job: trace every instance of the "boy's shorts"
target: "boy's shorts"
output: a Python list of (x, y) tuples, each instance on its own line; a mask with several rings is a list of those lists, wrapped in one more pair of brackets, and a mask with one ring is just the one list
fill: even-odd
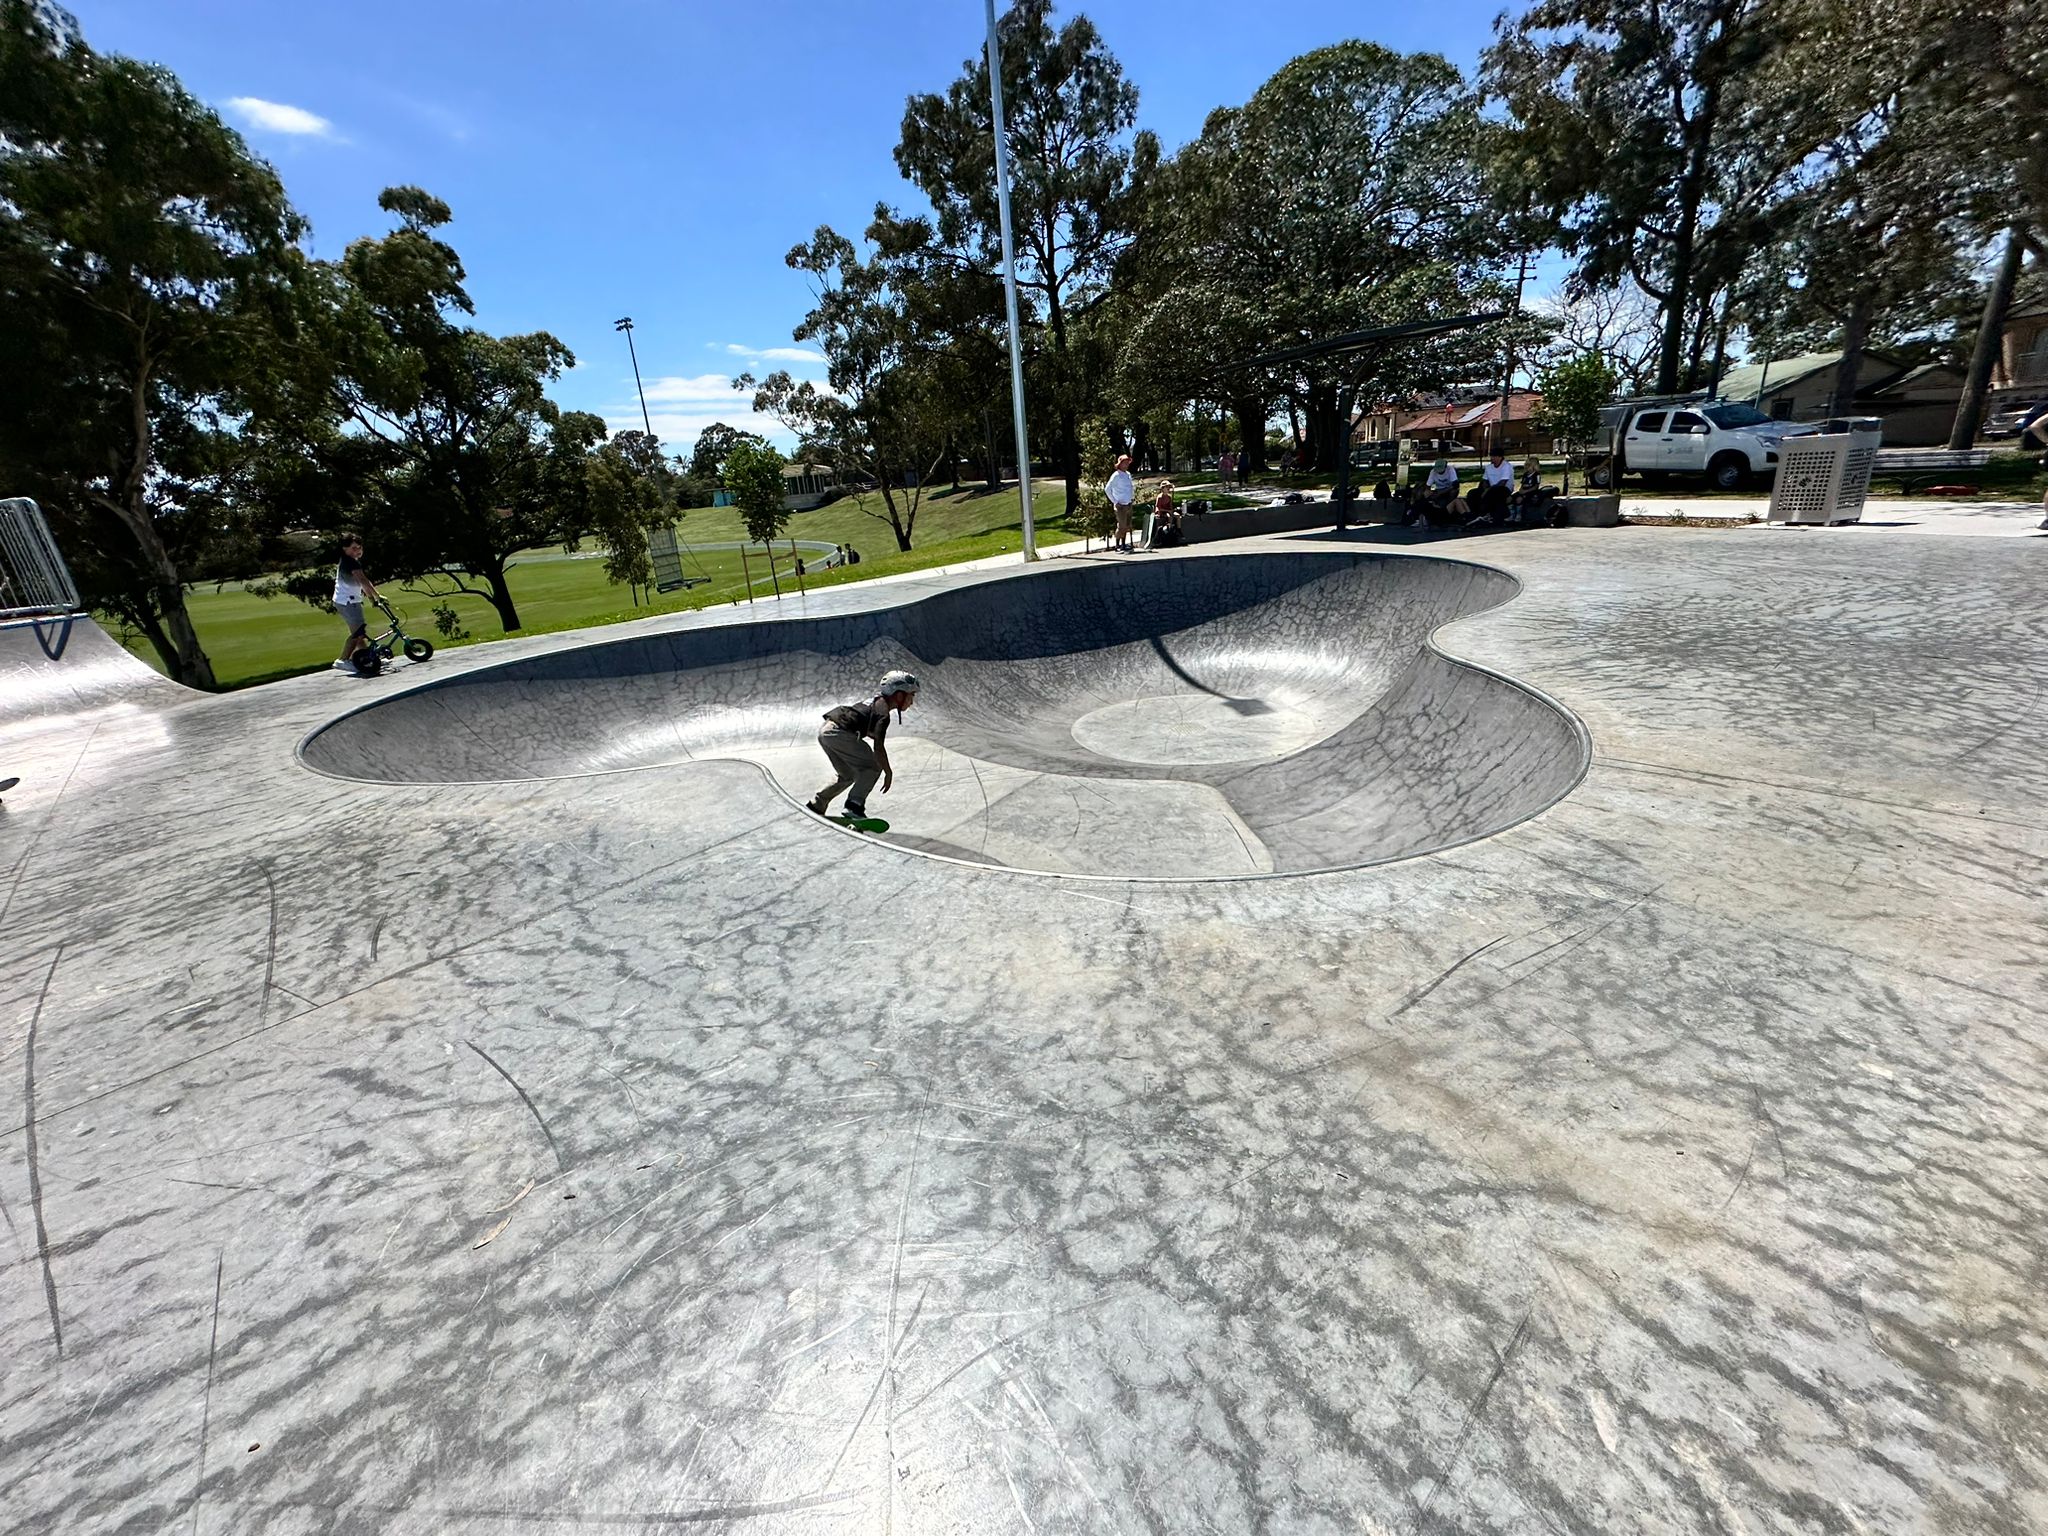
[(343, 603), (335, 605), (337, 613), (348, 626), (351, 634), (364, 631), (366, 628), (362, 603)]

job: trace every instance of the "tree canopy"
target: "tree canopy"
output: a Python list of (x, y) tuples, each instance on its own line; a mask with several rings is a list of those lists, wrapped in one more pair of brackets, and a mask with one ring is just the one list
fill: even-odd
[(233, 531), (194, 510), (191, 489), (231, 471), (231, 423), (272, 373), (292, 367), (290, 292), (307, 273), (297, 242), (305, 229), (273, 171), (164, 68), (96, 53), (29, 0), (0, 0), (0, 307), (0, 467), (10, 492), (33, 495), (51, 516), (90, 603), (146, 634), (172, 676), (194, 686), (212, 686), (212, 669), (186, 611), (180, 571)]
[[(1057, 428), (1057, 452), (1071, 508), (1080, 500), (1079, 419), (1099, 383), (1074, 335), (1076, 313), (1105, 293), (1117, 258), (1133, 238), (1142, 192), (1160, 158), (1156, 135), (1135, 129), (1139, 95), (1090, 19), (1078, 15), (1055, 29), (1052, 0), (1018, 0), (998, 21), (1018, 284), (1032, 323), (1043, 328), (1045, 347), (1033, 386), (1049, 400)], [(1000, 230), (987, 59), (965, 60), (961, 74), (944, 92), (914, 95), (906, 106), (896, 160), (904, 175), (928, 197), (935, 211), (937, 238), (963, 263), (990, 274), (1000, 267)]]

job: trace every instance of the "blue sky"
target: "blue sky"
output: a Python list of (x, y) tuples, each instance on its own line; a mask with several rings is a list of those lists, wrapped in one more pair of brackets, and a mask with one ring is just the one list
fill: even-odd
[[(674, 0), (66, 0), (93, 48), (162, 62), (225, 114), (280, 171), (294, 203), (312, 220), (315, 253), (335, 257), (352, 238), (387, 227), (374, 199), (385, 185), (417, 183), (449, 202), (480, 325), (501, 332), (547, 329), (571, 345), (580, 366), (556, 386), (557, 399), (626, 427), (640, 424), (625, 348), (611, 321), (631, 313), (656, 430), (677, 451), (713, 419), (754, 426), (730, 375), (784, 363), (817, 376), (790, 338), (810, 293), (781, 257), (822, 222), (856, 234), (877, 200), (918, 203), (891, 160), (906, 95), (946, 87), (984, 36), (980, 1)], [(1212, 107), (1240, 103), (1280, 66), (1304, 51), (1360, 34), (1404, 51), (1437, 50), (1468, 70), (1488, 37), (1501, 0), (1440, 0), (1430, 7), (1302, 0), (1269, 9), (1235, 0), (1096, 0), (1060, 10), (1089, 14), (1141, 92), (1140, 120), (1172, 148), (1195, 136)]]

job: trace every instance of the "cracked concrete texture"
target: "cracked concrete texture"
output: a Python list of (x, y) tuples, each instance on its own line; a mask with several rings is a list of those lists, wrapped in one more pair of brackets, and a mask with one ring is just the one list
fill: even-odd
[[(307, 773), (291, 750), (309, 729), (406, 683), (320, 676), (211, 700), (112, 685), (29, 720), (0, 710), (0, 749), (25, 780), (0, 819), (0, 1029), (23, 1112), (0, 1125), (0, 1507), (25, 1531), (642, 1529), (745, 1518), (758, 1530), (2031, 1532), (2048, 1523), (2043, 1046), (2048, 652), (2037, 545), (1864, 531), (1840, 540), (1677, 530), (1535, 532), (1463, 546), (1516, 575), (1521, 595), (1439, 632), (1441, 648), (1544, 690), (1592, 729), (1588, 777), (1551, 809), (1480, 842), (1369, 869), (1237, 883), (1074, 882), (925, 859), (805, 819), (752, 763), (680, 762), (599, 776), (461, 785), (352, 783)], [(811, 600), (813, 618), (998, 584), (970, 577)], [(551, 636), (447, 656), (448, 673), (564, 650)], [(1272, 541), (1268, 550), (1366, 547), (1357, 537)]]

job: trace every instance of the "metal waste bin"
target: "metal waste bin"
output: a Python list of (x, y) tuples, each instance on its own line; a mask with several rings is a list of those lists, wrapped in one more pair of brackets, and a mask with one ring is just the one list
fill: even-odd
[(1828, 423), (1852, 429), (1788, 438), (1780, 445), (1778, 471), (1773, 486), (1768, 516), (1771, 523), (1821, 526), (1859, 522), (1867, 496), (1878, 447), (1882, 440), (1881, 423), (1871, 417)]

